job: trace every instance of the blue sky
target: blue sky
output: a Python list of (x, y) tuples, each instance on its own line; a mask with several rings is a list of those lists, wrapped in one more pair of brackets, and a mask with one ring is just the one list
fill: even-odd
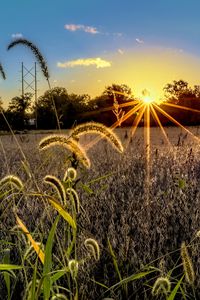
[[(84, 1), (68, 0), (39, 0), (9, 0), (1, 2), (1, 14), (0, 23), (1, 27), (0, 42), (0, 60), (7, 74), (6, 82), (0, 81), (1, 97), (7, 101), (13, 96), (20, 93), (20, 64), (22, 60), (29, 68), (35, 60), (29, 50), (19, 46), (7, 52), (6, 47), (16, 36), (23, 36), (36, 44), (46, 59), (50, 69), (52, 85), (63, 85), (71, 92), (86, 93), (93, 95), (101, 93), (104, 86), (116, 81), (130, 84), (131, 80), (136, 90), (142, 88), (142, 80), (148, 86), (148, 77), (152, 77), (150, 81), (154, 89), (160, 89), (162, 82), (157, 85), (159, 73), (163, 73), (163, 80), (170, 80), (179, 79), (178, 76), (189, 76), (184, 78), (193, 84), (198, 84), (198, 70), (200, 66), (200, 20), (199, 16), (200, 6), (200, 0), (144, 0), (104, 1), (88, 0)], [(39, 79), (39, 95), (43, 92), (46, 86), (42, 75), (38, 73)], [(139, 72), (147, 75), (142, 79), (143, 75), (137, 76)]]

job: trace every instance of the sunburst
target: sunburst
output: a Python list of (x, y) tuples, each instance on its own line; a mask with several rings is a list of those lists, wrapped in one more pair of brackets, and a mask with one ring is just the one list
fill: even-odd
[[(146, 161), (146, 183), (147, 191), (146, 193), (147, 197), (147, 201), (149, 201), (149, 188), (151, 180), (150, 175), (150, 167), (151, 135), (151, 124), (150, 120), (151, 116), (157, 124), (161, 131), (168, 146), (172, 149), (172, 146), (169, 140), (164, 127), (159, 119), (158, 112), (164, 116), (177, 126), (178, 126), (188, 133), (194, 139), (199, 142), (200, 138), (196, 136), (189, 130), (177, 120), (169, 114), (163, 108), (163, 106), (175, 108), (179, 110), (192, 111), (190, 112), (200, 113), (200, 110), (195, 109), (188, 107), (175, 104), (169, 103), (165, 101), (158, 101), (153, 97), (150, 94), (147, 90), (143, 90), (141, 96), (136, 100), (132, 100), (122, 104), (117, 104), (118, 109), (129, 108), (128, 112), (124, 113), (121, 118), (117, 118), (117, 120), (111, 127), (113, 130), (122, 124), (128, 119), (134, 115), (136, 115), (132, 124), (130, 131), (129, 139), (127, 143), (126, 148), (128, 147), (130, 140), (134, 135), (138, 126), (142, 119), (144, 120), (144, 145)], [(92, 114), (97, 112), (112, 111), (116, 108), (116, 99), (115, 94), (118, 94), (126, 96), (126, 94), (117, 91), (113, 91), (114, 99), (114, 105), (106, 108), (103, 108), (97, 111), (88, 114)], [(87, 149), (94, 145), (100, 139), (95, 139), (86, 146)]]

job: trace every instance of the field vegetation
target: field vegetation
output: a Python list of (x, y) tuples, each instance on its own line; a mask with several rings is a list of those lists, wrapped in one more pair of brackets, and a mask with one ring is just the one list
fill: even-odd
[[(23, 191), (13, 186), (1, 186), (1, 261), (14, 265), (21, 266), (20, 270), (12, 270), (1, 273), (1, 298), (5, 299), (6, 295), (16, 299), (20, 294), (20, 299), (29, 299), (38, 293), (39, 300), (43, 295), (45, 286), (43, 265), (27, 235), (19, 224), (19, 219), (25, 225), (32, 237), (44, 252), (45, 245), (49, 245), (49, 235), (52, 239), (49, 276), (58, 280), (51, 282), (50, 294), (52, 299), (102, 299), (108, 297), (115, 299), (166, 299), (181, 280), (180, 286), (177, 291), (176, 299), (192, 299), (200, 295), (199, 284), (199, 230), (200, 226), (199, 215), (199, 182), (200, 178), (199, 157), (199, 144), (180, 129), (170, 127), (166, 129), (172, 144), (171, 150), (166, 145), (158, 128), (152, 129), (151, 179), (149, 203), (146, 202), (145, 171), (143, 129), (139, 128), (131, 143), (123, 154), (117, 153), (106, 140), (102, 140), (88, 150), (91, 166), (89, 170), (80, 163), (74, 161), (71, 153), (59, 147), (40, 152), (37, 147), (44, 135), (34, 135), (28, 134), (21, 137), (1, 136), (1, 178), (10, 173), (19, 177), (23, 183)], [(57, 191), (43, 180), (46, 175), (54, 176), (63, 182), (65, 189), (67, 183), (62, 181), (65, 173), (72, 165), (76, 168), (77, 178), (70, 183), (76, 191), (80, 202), (80, 209), (75, 215), (69, 204), (70, 199), (67, 199), (67, 211), (76, 218), (77, 229), (75, 243), (71, 250), (70, 255), (66, 253), (69, 248), (73, 233), (69, 224), (62, 216), (58, 221), (58, 212), (45, 197), (48, 195), (60, 202)], [(191, 282), (184, 270), (180, 254), (184, 243), (195, 275)], [(89, 255), (84, 243), (86, 239), (94, 239), (99, 245), (99, 257)], [(118, 129), (117, 133), (125, 146), (127, 141), (127, 129)], [(159, 277), (170, 280), (170, 288), (162, 281), (161, 288), (153, 286)], [(74, 274), (68, 271), (70, 259), (76, 260), (78, 267)], [(91, 134), (81, 137), (80, 143), (89, 145), (94, 138)], [(199, 130), (198, 126), (191, 129), (197, 137)], [(16, 145), (15, 137), (20, 144)], [(20, 153), (19, 146), (24, 154)]]

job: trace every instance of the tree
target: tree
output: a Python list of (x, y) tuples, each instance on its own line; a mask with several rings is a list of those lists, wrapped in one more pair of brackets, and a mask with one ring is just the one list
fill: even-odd
[(195, 96), (194, 92), (193, 91), (186, 81), (182, 80), (175, 81), (174, 79), (173, 83), (166, 84), (164, 88), (163, 88), (165, 95), (166, 101), (171, 103), (180, 104), (181, 104), (181, 100), (185, 97), (191, 97)]
[(72, 94), (68, 94), (67, 90), (62, 87), (57, 87), (46, 91), (38, 100), (37, 105), (38, 127), (41, 128), (55, 128), (57, 124), (55, 116), (55, 107), (61, 127), (66, 128), (71, 127), (77, 120), (79, 123), (79, 118), (82, 122), (84, 119), (84, 112), (89, 111), (87, 110), (92, 110), (92, 103), (89, 95), (85, 94), (81, 95)]
[(9, 105), (7, 111), (7, 115), (10, 123), (14, 128), (19, 129), (23, 129), (27, 120), (27, 110), (30, 109), (31, 105), (32, 94), (30, 93), (25, 93), (24, 95), (13, 97), (9, 103)]
[[(166, 85), (165, 85), (164, 89), (166, 100), (166, 102), (177, 105), (180, 107), (175, 107), (175, 106), (170, 108), (165, 106), (164, 109), (175, 118), (180, 122), (183, 124), (198, 124), (200, 121), (200, 113), (196, 112), (192, 112), (190, 109), (195, 109), (200, 111), (200, 87), (196, 85), (192, 89), (187, 82), (183, 80), (178, 80), (180, 81), (172, 81), (174, 82)], [(179, 106), (184, 106), (184, 109), (179, 108), (181, 107)]]
[(103, 94), (113, 101), (114, 100), (114, 96), (115, 94), (115, 99), (117, 100), (119, 104), (128, 101), (132, 96), (132, 92), (130, 87), (129, 87), (125, 84), (112, 84), (111, 86), (107, 86), (104, 91)]

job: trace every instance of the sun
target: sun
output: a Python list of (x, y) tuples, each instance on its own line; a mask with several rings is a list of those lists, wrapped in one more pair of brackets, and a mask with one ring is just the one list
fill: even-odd
[(150, 96), (146, 96), (142, 98), (142, 100), (145, 104), (149, 104), (153, 102), (154, 102), (154, 98)]
[(154, 102), (155, 100), (155, 99), (150, 93), (147, 89), (145, 89), (142, 91), (141, 100), (142, 102), (148, 105), (149, 104)]

